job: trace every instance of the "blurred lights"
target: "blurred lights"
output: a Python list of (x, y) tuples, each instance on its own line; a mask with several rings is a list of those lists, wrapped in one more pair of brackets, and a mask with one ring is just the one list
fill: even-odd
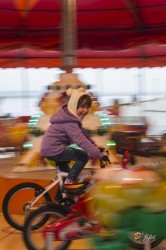
[(28, 126), (31, 127), (35, 127), (36, 126), (38, 122), (40, 117), (42, 116), (38, 114), (36, 115), (31, 116), (30, 121), (29, 119)]
[(116, 145), (115, 141), (109, 140), (111, 141), (109, 141), (106, 143), (107, 147), (112, 147), (116, 146)]
[(111, 125), (110, 120), (107, 114), (105, 113), (102, 113), (98, 114), (98, 115), (102, 124), (102, 126), (110, 126)]
[(25, 144), (24, 142), (23, 148), (27, 149), (32, 148), (33, 144), (30, 142), (26, 142)]

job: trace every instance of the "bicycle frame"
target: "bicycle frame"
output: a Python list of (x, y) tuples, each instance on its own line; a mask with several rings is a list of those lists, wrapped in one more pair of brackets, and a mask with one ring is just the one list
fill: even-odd
[[(94, 217), (89, 211), (87, 205), (88, 202), (93, 200), (94, 198), (93, 196), (89, 197), (85, 195), (78, 196), (78, 201), (73, 205), (71, 211), (63, 218), (54, 224), (44, 227), (43, 234), (46, 240), (47, 250), (49, 250), (50, 241), (53, 240), (61, 241), (64, 240), (73, 240), (85, 238), (89, 237), (100, 232), (100, 225)], [(93, 184), (93, 179), (88, 185), (88, 186), (92, 186)], [(76, 214), (80, 211), (81, 211), (81, 215), (80, 216), (76, 216)]]
[[(95, 234), (100, 233), (100, 226), (99, 221), (95, 220), (94, 213), (89, 213), (88, 204), (89, 201), (93, 201), (94, 197), (95, 196), (87, 196), (87, 194), (90, 190), (95, 182), (95, 179), (91, 178), (91, 179), (87, 184), (85, 183), (81, 183), (70, 185), (66, 185), (66, 193), (72, 194), (72, 190), (74, 190), (74, 192), (73, 192), (77, 198), (77, 202), (73, 205), (70, 211), (65, 217), (61, 219), (57, 222), (51, 225), (44, 227), (43, 232), (44, 238), (45, 236), (47, 249), (48, 250), (52, 248), (48, 248), (51, 246), (51, 241), (54, 240), (60, 241), (65, 240), (73, 240), (85, 238), (90, 237)], [(101, 167), (105, 167), (107, 165), (103, 163), (105, 162), (100, 161), (100, 163)], [(76, 216), (79, 211), (81, 212), (81, 216)], [(82, 194), (83, 191), (83, 196)]]
[[(32, 208), (35, 204), (44, 194), (48, 192), (55, 186), (59, 183), (61, 191), (62, 191), (62, 197), (64, 198), (66, 197), (66, 193), (63, 192), (63, 178), (67, 176), (68, 174), (68, 173), (60, 171), (59, 167), (57, 165), (56, 169), (57, 173), (57, 178), (52, 180), (52, 182), (48, 185), (45, 188), (44, 186), (44, 191), (39, 194), (33, 198), (31, 202), (28, 203), (28, 205), (27, 210), (32, 209)], [(124, 159), (122, 159), (122, 163), (121, 163), (124, 168), (126, 168), (126, 166), (130, 161), (131, 155), (129, 153), (126, 155), (125, 156), (125, 152), (129, 152), (128, 151), (124, 151), (123, 153)], [(89, 172), (87, 173), (82, 173), (79, 175), (78, 182), (82, 182), (87, 178), (91, 178), (92, 174), (93, 173)], [(101, 160), (100, 163), (101, 168), (105, 166), (103, 165), (102, 167), (103, 162)], [(104, 147), (102, 150), (104, 151)]]
[[(39, 194), (35, 195), (35, 196), (30, 203), (29, 201), (26, 207), (25, 206), (25, 211), (29, 212), (29, 211), (42, 196), (49, 191), (55, 186), (59, 183), (60, 188), (62, 195), (63, 199), (64, 198), (66, 197), (66, 193), (63, 192), (63, 180), (68, 174), (68, 173), (60, 171), (60, 170), (57, 164), (56, 168), (57, 174), (57, 178), (52, 180), (52, 183), (51, 183), (45, 187), (44, 186), (44, 191), (43, 191)], [(92, 171), (85, 173), (81, 173), (78, 178), (78, 182), (82, 182), (87, 178), (91, 178), (92, 174)], [(101, 147), (100, 150), (102, 152), (107, 151), (105, 152), (109, 152), (103, 147)], [(100, 161), (100, 165), (102, 168), (102, 161)]]
[[(87, 202), (93, 199), (93, 197), (86, 197), (86, 195), (82, 195), (79, 193), (77, 194), (73, 193), (75, 197), (76, 203), (73, 205), (71, 210), (66, 217), (65, 216), (62, 220), (55, 224), (45, 227), (44, 231), (43, 232), (45, 238), (46, 236), (46, 242), (47, 240), (49, 241), (45, 243), (49, 246), (50, 245), (51, 233), (55, 240), (63, 240), (83, 238), (88, 237), (88, 235), (91, 235), (95, 233), (99, 233), (100, 229), (99, 223), (97, 223), (97, 220), (94, 224), (94, 218), (95, 217), (88, 213)], [(77, 230), (79, 225), (77, 225), (79, 222), (80, 217), (72, 218), (76, 216), (74, 215), (80, 210), (82, 211), (82, 215), (84, 219), (87, 219), (87, 223), (89, 224), (89, 229), (87, 228), (80, 227), (76, 234), (72, 238), (71, 234), (73, 231), (69, 232), (69, 235), (63, 235), (64, 229), (71, 226), (73, 227), (75, 223), (75, 229)], [(76, 189), (78, 186), (78, 188), (82, 186), (86, 192), (87, 193), (93, 185), (95, 181), (95, 180), (91, 178), (92, 176), (92, 172), (84, 174), (82, 173), (79, 175), (78, 184), (76, 184)], [(61, 189), (63, 186), (63, 182), (62, 173), (57, 167), (57, 172), (59, 180), (62, 180), (60, 181)], [(45, 191), (43, 192), (46, 192), (54, 186), (56, 182), (54, 182), (47, 186)], [(80, 183), (85, 179), (90, 177), (91, 179), (86, 186), (85, 183)], [(107, 163), (105, 164), (101, 159), (100, 162), (100, 167), (103, 168), (105, 167)], [(69, 190), (67, 191), (66, 189), (66, 193), (72, 194)], [(72, 188), (73, 184), (68, 186)], [(112, 163), (109, 160), (108, 163)], [(41, 194), (40, 198), (43, 195)], [(65, 175), (66, 177), (66, 172)]]
[[(55, 186), (59, 183), (61, 191), (62, 191), (63, 183), (63, 178), (67, 176), (68, 174), (68, 173), (60, 171), (58, 167), (57, 168), (57, 175), (56, 179), (52, 179), (52, 182), (43, 189), (45, 190), (38, 195), (33, 198), (31, 202), (29, 202), (28, 209), (32, 209), (32, 208), (35, 204), (44, 194), (48, 192)], [(87, 172), (89, 173), (81, 173), (78, 179), (80, 181), (78, 182), (82, 182), (84, 179), (88, 178), (91, 178), (91, 172)], [(62, 192), (63, 199), (64, 197), (65, 199), (66, 193)]]

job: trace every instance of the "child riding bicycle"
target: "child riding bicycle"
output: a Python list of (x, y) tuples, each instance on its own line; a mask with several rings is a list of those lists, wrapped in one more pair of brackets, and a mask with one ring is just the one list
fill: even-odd
[[(53, 161), (58, 162), (60, 170), (68, 173), (67, 178), (66, 176), (65, 184), (74, 184), (76, 181), (79, 175), (88, 161), (90, 156), (99, 159), (108, 160), (107, 152), (101, 152), (99, 148), (95, 143), (90, 137), (86, 130), (82, 126), (82, 121), (87, 114), (88, 114), (92, 104), (92, 100), (90, 95), (82, 88), (77, 89), (68, 89), (66, 94), (70, 96), (67, 104), (63, 104), (55, 114), (51, 117), (50, 121), (50, 125), (44, 135), (41, 147), (41, 152), (42, 156), (48, 159)], [(79, 149), (69, 147), (71, 144), (75, 144), (81, 148)], [(67, 162), (71, 161), (75, 161), (74, 165), (70, 168)], [(56, 195), (56, 200), (61, 199), (61, 195), (58, 191)]]

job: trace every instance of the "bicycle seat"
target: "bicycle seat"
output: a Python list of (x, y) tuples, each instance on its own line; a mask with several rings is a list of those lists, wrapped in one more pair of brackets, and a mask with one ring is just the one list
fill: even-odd
[(69, 184), (64, 184), (64, 191), (69, 194), (74, 195), (81, 195), (85, 193), (87, 186), (89, 183), (87, 182), (81, 182), (83, 183)]

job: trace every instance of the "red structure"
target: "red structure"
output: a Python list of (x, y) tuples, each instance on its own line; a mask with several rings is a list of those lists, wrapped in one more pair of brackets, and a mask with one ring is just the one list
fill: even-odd
[[(76, 28), (77, 46), (76, 51), (77, 63), (77, 67), (92, 67), (96, 68), (103, 67), (143, 67), (166, 66), (166, 61), (166, 0), (150, 0), (152, 1), (140, 0), (135, 1), (127, 0), (118, 0), (114, 1), (106, 0), (76, 0)], [(63, 10), (62, 0), (6, 0), (0, 2), (0, 67), (61, 67), (62, 63), (61, 59), (62, 55), (61, 39), (63, 31), (62, 16)]]

